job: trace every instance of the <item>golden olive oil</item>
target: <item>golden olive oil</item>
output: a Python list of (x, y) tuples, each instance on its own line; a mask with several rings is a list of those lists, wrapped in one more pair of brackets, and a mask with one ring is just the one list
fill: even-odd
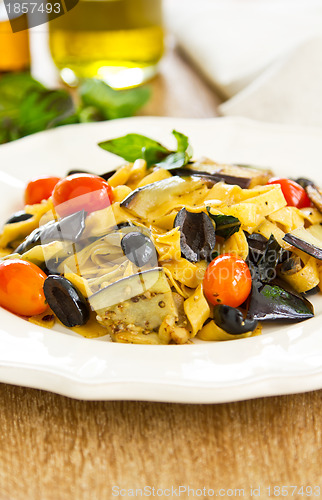
[(50, 47), (54, 62), (60, 71), (64, 81), (71, 85), (76, 84), (79, 78), (88, 77), (101, 78), (114, 88), (124, 88), (137, 85), (144, 82), (155, 73), (156, 65), (163, 52), (163, 38), (161, 0), (80, 0), (78, 4), (69, 12), (49, 23)]
[(29, 68), (30, 61), (28, 32), (27, 30), (13, 33), (7, 14), (5, 7), (4, 2), (0, 0), (0, 72), (19, 71), (25, 70)]

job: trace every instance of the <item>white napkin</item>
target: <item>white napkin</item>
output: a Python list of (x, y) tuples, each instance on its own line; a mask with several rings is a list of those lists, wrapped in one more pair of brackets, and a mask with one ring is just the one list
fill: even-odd
[(226, 96), (230, 97), (243, 88), (280, 55), (287, 52), (301, 43), (315, 36), (322, 35), (322, 0), (165, 0), (165, 17), (167, 26), (176, 36), (180, 45), (207, 77), (217, 85)]
[(268, 121), (305, 124), (310, 125), (322, 125), (322, 67), (321, 63), (322, 51), (322, 0), (165, 0), (165, 17), (167, 26), (176, 36), (178, 43), (199, 69), (217, 88), (226, 98), (236, 96), (220, 107), (220, 113), (230, 115), (241, 115)]
[(267, 70), (251, 84), (218, 108), (222, 115), (236, 115), (265, 121), (310, 126), (322, 126), (322, 37), (307, 42), (294, 50), (290, 56), (280, 60)]

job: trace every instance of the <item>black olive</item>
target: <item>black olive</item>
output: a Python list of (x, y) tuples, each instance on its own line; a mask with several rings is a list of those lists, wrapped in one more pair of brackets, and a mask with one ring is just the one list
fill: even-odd
[(154, 256), (156, 261), (156, 253), (155, 248), (150, 238), (139, 231), (133, 231), (124, 235), (121, 241), (121, 247), (125, 256), (138, 267), (142, 267), (150, 262)]
[(126, 227), (131, 227), (131, 226), (135, 228), (136, 227), (131, 224), (127, 222), (123, 222), (118, 224), (117, 223), (116, 229), (120, 230), (121, 229), (125, 228)]
[(58, 318), (66, 327), (71, 327), (84, 325), (88, 321), (90, 313), (90, 309), (86, 300), (80, 292), (73, 286), (71, 282), (62, 276), (51, 275), (47, 277), (44, 283), (44, 294), (49, 305)]
[(100, 175), (91, 173), (91, 172), (85, 170), (75, 169), (71, 169), (73, 170), (69, 170), (66, 175), (67, 176), (78, 174), (86, 174), (97, 175), (105, 180), (108, 180), (116, 171), (117, 170), (113, 170)]
[(295, 180), (295, 182), (302, 186), (304, 188), (305, 188), (310, 185), (311, 185), (315, 184), (310, 179), (304, 178), (299, 178)]
[(25, 212), (25, 211), (21, 210), (23, 211), (19, 211), (12, 215), (5, 223), (6, 224), (10, 224), (24, 221), (29, 219), (33, 217), (33, 215)]
[(215, 324), (228, 333), (233, 335), (237, 335), (252, 331), (257, 327), (258, 321), (254, 319), (244, 318), (242, 313), (236, 308), (221, 304), (215, 306), (213, 312)]
[(212, 254), (216, 239), (214, 226), (209, 216), (203, 212), (196, 213), (187, 211), (185, 208), (182, 208), (175, 217), (174, 227), (180, 227), (180, 244), (182, 256), (191, 262), (196, 262), (203, 259), (210, 261), (212, 258)]

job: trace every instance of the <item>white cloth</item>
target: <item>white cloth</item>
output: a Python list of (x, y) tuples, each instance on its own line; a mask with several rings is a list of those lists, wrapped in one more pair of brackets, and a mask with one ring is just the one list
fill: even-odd
[(228, 115), (239, 115), (269, 121), (314, 125), (322, 125), (322, 63), (322, 0), (165, 0), (165, 17), (167, 26), (176, 36), (178, 43), (204, 75), (209, 79), (226, 98), (236, 96), (220, 106), (220, 113)]
[(291, 55), (280, 60), (266, 71), (251, 84), (235, 96), (219, 107), (220, 113), (227, 116), (236, 115), (271, 122), (312, 126), (322, 126), (322, 37), (312, 40), (295, 49)]

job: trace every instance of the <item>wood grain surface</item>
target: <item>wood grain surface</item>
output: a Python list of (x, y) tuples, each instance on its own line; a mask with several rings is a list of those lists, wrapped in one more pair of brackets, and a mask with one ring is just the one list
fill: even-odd
[[(261, 498), (270, 498), (266, 487), (277, 485), (321, 485), (321, 416), (322, 392), (317, 392), (217, 405), (188, 405), (134, 402), (83, 402), (36, 390), (0, 385), (1, 417), (0, 475), (2, 500), (66, 500), (73, 499), (102, 500), (121, 497), (113, 496), (113, 486), (125, 489), (143, 488), (147, 485), (157, 489), (184, 486), (196, 489), (244, 489), (244, 498), (250, 498), (250, 487), (261, 488)], [(180, 498), (192, 498), (187, 493)], [(215, 498), (205, 494), (202, 498)]]
[[(114, 498), (131, 498), (131, 491), (117, 497), (118, 487), (127, 490), (151, 486), (151, 498), (178, 498), (178, 487), (191, 487), (190, 493), (181, 491), (180, 498), (213, 498), (253, 498), (250, 488), (260, 488), (258, 499), (282, 498), (273, 494), (273, 486), (322, 486), (321, 473), (321, 423), (322, 391), (219, 405), (188, 405), (135, 402), (86, 402), (74, 400), (42, 391), (0, 384), (0, 500), (109, 500)], [(153, 81), (154, 96), (142, 114), (194, 117), (215, 116), (219, 100), (214, 93), (176, 52), (172, 50), (162, 63), (160, 75)], [(308, 498), (297, 493), (292, 495), (289, 488), (287, 498)], [(157, 488), (168, 489), (163, 496), (157, 494)], [(136, 498), (143, 498), (138, 490)], [(269, 496), (268, 486), (272, 488)]]

